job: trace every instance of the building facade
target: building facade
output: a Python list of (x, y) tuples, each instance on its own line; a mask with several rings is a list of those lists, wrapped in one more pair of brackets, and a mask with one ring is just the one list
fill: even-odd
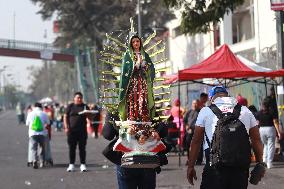
[[(275, 12), (270, 8), (270, 1), (246, 0), (244, 4), (236, 9), (235, 11), (225, 15), (222, 21), (217, 25), (212, 27), (212, 31), (205, 34), (199, 34), (192, 36), (182, 34), (179, 29), (180, 15), (177, 14), (177, 19), (171, 21), (166, 25), (169, 29), (169, 61), (173, 67), (168, 74), (177, 73), (178, 69), (188, 68), (194, 64), (198, 63), (210, 56), (220, 45), (225, 44), (229, 45), (231, 49), (235, 54), (239, 54), (247, 59), (265, 67), (273, 69), (279, 69), (280, 67), (277, 62), (277, 49), (276, 44), (277, 40), (276, 31), (276, 19)], [(230, 89), (232, 97), (240, 93), (247, 98), (248, 98), (249, 104), (253, 104), (259, 107), (262, 99), (265, 94), (263, 85), (246, 84)], [(185, 84), (186, 85), (181, 87), (182, 101), (183, 105), (190, 104), (192, 95), (188, 93), (199, 91), (198, 93), (208, 91), (209, 87), (194, 85), (189, 86)], [(173, 87), (173, 96), (177, 96), (176, 87)]]

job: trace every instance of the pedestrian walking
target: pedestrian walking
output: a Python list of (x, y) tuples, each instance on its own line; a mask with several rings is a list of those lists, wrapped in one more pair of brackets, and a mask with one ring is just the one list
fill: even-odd
[[(32, 147), (31, 140), (29, 140), (28, 146), (28, 150), (27, 165), (28, 167), (32, 166), (32, 148), (31, 150)], [(26, 109), (26, 115), (28, 115), (31, 111), (32, 113), (33, 106), (34, 105), (28, 105), (28, 107)]]
[[(185, 133), (184, 144), (184, 148), (187, 152), (187, 157), (189, 154), (189, 149), (190, 145), (194, 132), (196, 120), (199, 112), (200, 111), (199, 106), (199, 101), (200, 100), (196, 99), (192, 101), (191, 108), (186, 112), (184, 117)], [(203, 145), (201, 145), (201, 147), (198, 158), (196, 164), (202, 164), (203, 158)], [(188, 165), (188, 162), (187, 163)]]
[(54, 117), (55, 127), (55, 131), (61, 131), (63, 126), (63, 121), (64, 109), (62, 105), (61, 107), (59, 103), (57, 103), (55, 104), (54, 113)]
[[(208, 106), (208, 94), (204, 92), (202, 92), (199, 97), (199, 107), (198, 105), (199, 112), (203, 107)], [(201, 152), (200, 150), (199, 155), (196, 163), (197, 165), (201, 165), (203, 161), (204, 153), (203, 149), (204, 141), (204, 139), (201, 143), (201, 148), (200, 146)]]
[(208, 101), (208, 94), (203, 92), (202, 92), (199, 97), (199, 107), (200, 109), (206, 106), (206, 105)]
[[(162, 171), (160, 167), (154, 169), (150, 168), (127, 168), (121, 167), (121, 160), (123, 153), (119, 151), (113, 151), (113, 147), (119, 137), (119, 133), (118, 128), (115, 124), (115, 121), (119, 120), (119, 116), (117, 111), (109, 111), (106, 116), (105, 123), (102, 132), (103, 137), (108, 140), (111, 141), (107, 147), (103, 151), (103, 155), (109, 160), (116, 165), (116, 171), (118, 186), (119, 189), (154, 189), (156, 186), (156, 174), (158, 174)], [(170, 148), (165, 149), (167, 150), (157, 153), (161, 166), (168, 164), (168, 161), (166, 155), (169, 152)], [(165, 129), (167, 128), (161, 125), (157, 129), (160, 136), (165, 138)]]
[(67, 106), (64, 116), (64, 129), (67, 135), (67, 140), (69, 148), (69, 165), (67, 169), (67, 172), (71, 172), (75, 170), (75, 168), (76, 148), (78, 143), (79, 148), (80, 164), (81, 162), (80, 168), (81, 172), (85, 172), (87, 171), (86, 164), (86, 156), (87, 132), (87, 122), (91, 122), (87, 115), (82, 112), (85, 110), (89, 110), (89, 107), (84, 103), (83, 102), (83, 94), (80, 92), (76, 92), (74, 95), (73, 102)]
[(263, 144), (264, 148), (263, 155), (263, 161), (266, 162), (267, 166), (268, 169), (272, 168), (273, 164), (272, 164), (275, 152), (275, 145), (276, 135), (281, 141), (282, 137), (282, 134), (279, 127), (278, 115), (274, 111), (270, 111), (269, 103), (267, 101), (263, 101), (261, 110), (256, 113), (256, 118), (258, 122), (261, 140)]
[[(26, 125), (29, 126), (29, 150), (31, 150), (31, 160), (27, 160), (29, 161), (27, 162), (32, 161), (32, 164), (33, 168), (37, 169), (38, 167), (38, 162), (40, 162), (40, 167), (43, 167), (45, 158), (45, 138), (47, 135), (47, 131), (46, 127), (49, 123), (49, 120), (47, 114), (42, 111), (42, 105), (39, 103), (35, 103), (33, 109), (28, 115), (26, 121)], [(38, 146), (42, 147), (41, 148), (40, 152), (38, 157)]]
[(53, 166), (53, 160), (51, 150), (51, 144), (50, 146), (51, 140), (52, 130), (53, 116), (53, 112), (52, 108), (46, 105), (44, 105), (43, 111), (46, 113), (49, 119), (50, 123), (46, 125), (46, 128), (48, 132), (48, 135), (46, 135), (44, 140), (45, 148), (45, 152), (44, 165), (48, 165)]
[(183, 115), (185, 111), (183, 107), (181, 107), (181, 103), (179, 99), (175, 99), (171, 108), (171, 115), (172, 115), (174, 119), (173, 122), (176, 123), (176, 124), (178, 128), (180, 133), (180, 138), (179, 136), (178, 142), (179, 148), (183, 151), (186, 149), (181, 149), (183, 146), (182, 147), (185, 132), (183, 119)]
[[(237, 100), (233, 97), (229, 97), (226, 88), (222, 86), (215, 86), (210, 91), (209, 95), (212, 105), (202, 108), (199, 114), (196, 122), (195, 131), (190, 147), (189, 160), (187, 172), (187, 176), (189, 183), (193, 185), (193, 179), (197, 179), (194, 167), (204, 135), (206, 139), (204, 145), (206, 159), (206, 163), (202, 175), (201, 189), (246, 189), (248, 185), (249, 169), (251, 154), (251, 149), (249, 139), (251, 140), (251, 145), (256, 156), (257, 167), (263, 167), (262, 160), (262, 145), (256, 120), (247, 107), (237, 104)], [(253, 175), (255, 175), (255, 172), (260, 173), (254, 170)], [(264, 172), (261, 172), (260, 179)]]
[(100, 121), (101, 116), (101, 112), (99, 106), (95, 104), (92, 104), (90, 107), (90, 109), (95, 111), (95, 112), (93, 116), (91, 121), (91, 125), (93, 129), (92, 137), (97, 139), (98, 137), (98, 132)]
[[(129, 47), (123, 55), (122, 66), (119, 88), (119, 97), (118, 112), (114, 113), (122, 121), (149, 122), (153, 122), (154, 118), (157, 114), (155, 106), (153, 91), (153, 84), (155, 76), (155, 68), (149, 56), (144, 50), (141, 38), (135, 33), (131, 32), (128, 45)], [(142, 168), (143, 164), (139, 162), (141, 168), (129, 168), (120, 166), (121, 162), (121, 156), (115, 156), (111, 161), (113, 162), (117, 162), (117, 176), (119, 189), (132, 189), (141, 188), (154, 189), (156, 186), (156, 176), (157, 172), (160, 172), (160, 168)], [(145, 130), (139, 126), (133, 125), (128, 127), (129, 133), (136, 133), (135, 142), (139, 141), (139, 146), (143, 147), (147, 139), (151, 137), (156, 140), (164, 137), (162, 130), (167, 130), (158, 122), (156, 127), (145, 134)], [(165, 163), (160, 156), (162, 156), (166, 159), (165, 154), (158, 155), (156, 156), (151, 155), (147, 157), (154, 157), (157, 161), (159, 157), (160, 166)], [(110, 128), (114, 126), (108, 125), (110, 122), (108, 118), (105, 123), (104, 129), (109, 128), (107, 133), (112, 133)], [(113, 152), (113, 148), (109, 147), (106, 154), (122, 154), (121, 152)], [(146, 160), (147, 156), (144, 156), (142, 150), (134, 151)], [(134, 163), (137, 156), (133, 155), (130, 161)], [(119, 135), (114, 133), (112, 137)], [(136, 129), (143, 132), (137, 132)], [(149, 153), (146, 149), (145, 153)], [(158, 131), (160, 127), (161, 131)], [(125, 151), (122, 150), (127, 155)]]
[(25, 124), (25, 118), (24, 109), (24, 105), (22, 103), (18, 102), (16, 106), (16, 110), (18, 121), (19, 126), (21, 124)]

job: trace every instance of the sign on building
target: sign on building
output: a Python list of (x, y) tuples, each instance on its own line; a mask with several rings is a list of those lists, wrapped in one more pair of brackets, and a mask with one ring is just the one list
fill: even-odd
[(51, 50), (43, 49), (45, 50), (41, 50), (40, 53), (40, 58), (43, 59), (48, 60), (52, 60), (53, 58), (53, 52)]
[(280, 11), (284, 10), (284, 0), (270, 0), (271, 2), (271, 9), (275, 11)]

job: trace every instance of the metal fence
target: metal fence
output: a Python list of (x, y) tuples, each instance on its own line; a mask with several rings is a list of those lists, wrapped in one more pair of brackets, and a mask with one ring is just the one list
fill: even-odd
[(49, 51), (53, 53), (60, 53), (63, 51), (60, 49), (55, 47), (51, 44), (47, 43), (35, 42), (25, 41), (19, 40), (1, 39), (0, 40), (0, 48), (16, 49), (23, 50), (28, 50), (41, 51), (45, 50)]

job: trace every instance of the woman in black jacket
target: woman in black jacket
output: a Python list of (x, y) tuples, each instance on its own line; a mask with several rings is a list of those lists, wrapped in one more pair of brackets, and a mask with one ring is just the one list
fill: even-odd
[(256, 113), (256, 120), (258, 121), (259, 129), (261, 140), (264, 146), (263, 151), (263, 162), (267, 162), (267, 167), (268, 169), (272, 168), (272, 162), (274, 157), (275, 149), (275, 140), (277, 135), (281, 140), (281, 133), (279, 127), (278, 114), (272, 111), (271, 110), (269, 104), (265, 100), (262, 104), (261, 110)]

